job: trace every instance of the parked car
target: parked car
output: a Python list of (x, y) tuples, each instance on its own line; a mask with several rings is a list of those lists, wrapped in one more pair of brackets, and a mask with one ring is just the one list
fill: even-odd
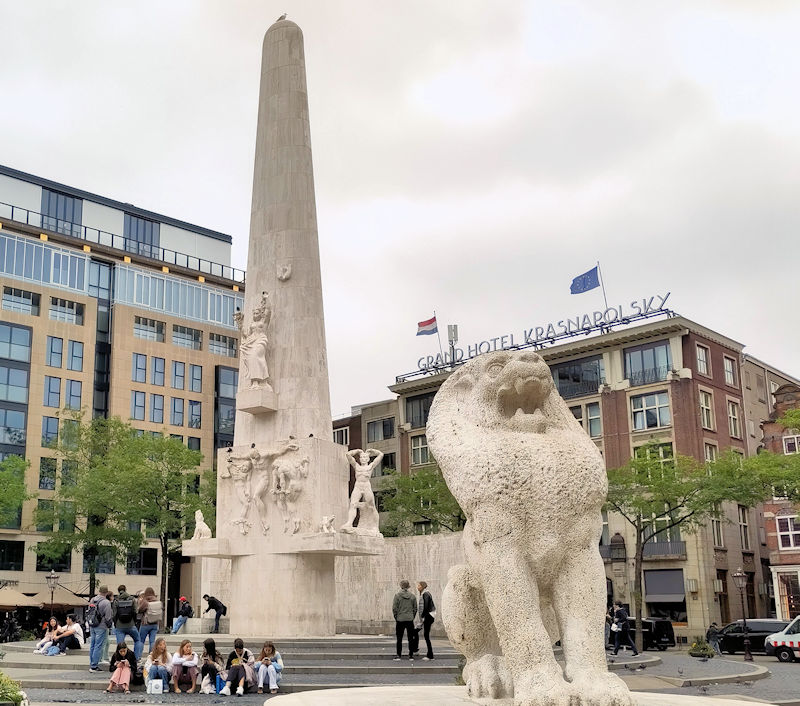
[(765, 640), (765, 651), (768, 656), (776, 656), (779, 661), (784, 662), (790, 662), (796, 659), (800, 660), (800, 616), (797, 616), (783, 631), (774, 633), (768, 636)]
[[(755, 652), (765, 652), (765, 640), (770, 634), (782, 632), (790, 621), (771, 619), (752, 619), (747, 621), (747, 635), (750, 641), (750, 651)], [(720, 631), (720, 649), (724, 652), (731, 654), (744, 651), (744, 644), (745, 634), (742, 620), (738, 620), (723, 627)]]
[[(674, 647), (676, 643), (672, 624), (670, 620), (653, 618), (642, 618), (642, 626), (643, 650), (656, 649), (663, 651), (670, 647)], [(635, 618), (629, 616), (629, 623), (631, 635), (635, 635)], [(609, 638), (609, 644), (614, 645), (614, 632), (611, 632)]]

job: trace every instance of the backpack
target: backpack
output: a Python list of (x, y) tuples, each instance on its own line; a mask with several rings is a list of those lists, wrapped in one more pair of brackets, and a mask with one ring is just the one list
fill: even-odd
[(133, 621), (135, 612), (133, 599), (129, 598), (122, 600), (117, 599), (116, 612), (116, 618), (117, 622), (129, 622)]
[(194, 614), (194, 612), (192, 606), (187, 602), (186, 604), (185, 611), (184, 611), (187, 618), (193, 618)]
[(90, 603), (88, 607), (86, 619), (88, 624), (90, 628), (95, 628), (100, 627), (102, 621), (102, 617), (100, 613), (99, 606), (94, 603)]

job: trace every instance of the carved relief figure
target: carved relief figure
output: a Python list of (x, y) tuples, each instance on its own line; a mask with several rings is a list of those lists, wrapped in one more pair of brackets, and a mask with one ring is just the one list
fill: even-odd
[[(606, 581), (598, 544), (602, 528), (601, 509), (607, 494), (607, 479), (602, 456), (557, 393), (548, 366), (535, 352), (505, 351), (481, 355), (458, 368), (442, 386), (434, 399), (427, 426), (428, 442), (449, 487), (468, 519), (462, 536), (468, 564), (452, 567), (443, 596), (442, 617), (450, 640), (467, 659), (463, 674), (472, 698), (514, 698), (514, 706), (540, 706), (560, 704), (575, 706), (632, 706), (627, 686), (607, 670), (603, 641)], [(552, 645), (561, 638), (565, 667), (556, 662)]]
[(267, 333), (272, 314), (272, 310), (267, 292), (262, 292), (261, 302), (252, 312), (250, 326), (245, 326), (243, 314), (238, 310), (234, 316), (234, 321), (241, 332), (240, 351), (242, 380), (240, 384), (241, 389), (256, 388), (260, 389), (271, 390), (267, 361), (268, 345), (269, 341)]
[[(339, 529), (343, 532), (355, 532), (375, 535), (379, 534), (379, 515), (375, 505), (375, 500), (370, 481), (373, 469), (383, 460), (384, 453), (373, 449), (364, 450), (354, 449), (347, 452), (347, 458), (355, 473), (355, 484), (351, 494), (347, 520)], [(358, 512), (359, 519), (357, 528), (352, 526)]]
[(333, 527), (333, 523), (335, 519), (335, 516), (323, 516), (322, 521), (320, 525), (320, 532), (325, 533), (335, 534), (336, 532), (335, 528)]
[(195, 513), (195, 527), (192, 539), (205, 539), (212, 538), (212, 533), (210, 527), (205, 523), (202, 511), (198, 509)]
[(272, 487), (271, 491), (284, 517), (284, 534), (290, 530), (293, 535), (302, 529), (303, 519), (298, 513), (299, 505), (298, 501), (303, 489), (308, 473), (309, 458), (305, 457), (300, 460), (288, 458), (277, 459), (272, 466)]
[[(251, 526), (248, 516), (251, 504), (255, 504), (263, 534), (267, 533), (269, 529), (267, 518), (267, 509), (263, 502), (263, 496), (269, 486), (269, 462), (274, 458), (288, 451), (294, 451), (300, 447), (294, 442), (290, 441), (282, 443), (273, 449), (261, 454), (253, 443), (250, 449), (243, 457), (235, 455), (232, 448), (227, 449), (226, 466), (220, 474), (222, 478), (232, 478), (235, 490), (241, 506), (239, 516), (231, 521), (238, 526), (241, 534), (247, 534)], [(251, 481), (255, 475), (255, 484)]]

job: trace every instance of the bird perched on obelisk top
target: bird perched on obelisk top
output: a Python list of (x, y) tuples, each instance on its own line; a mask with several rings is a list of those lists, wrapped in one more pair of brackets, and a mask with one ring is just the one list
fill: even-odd
[(276, 21), (281, 21), (286, 19), (287, 15), (287, 13), (285, 13), (281, 15)]

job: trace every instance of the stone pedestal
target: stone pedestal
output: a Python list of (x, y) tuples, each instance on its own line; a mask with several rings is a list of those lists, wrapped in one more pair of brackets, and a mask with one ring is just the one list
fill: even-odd
[(252, 388), (238, 391), (236, 399), (237, 410), (251, 414), (264, 414), (276, 411), (278, 408), (278, 402), (276, 394), (271, 390)]

